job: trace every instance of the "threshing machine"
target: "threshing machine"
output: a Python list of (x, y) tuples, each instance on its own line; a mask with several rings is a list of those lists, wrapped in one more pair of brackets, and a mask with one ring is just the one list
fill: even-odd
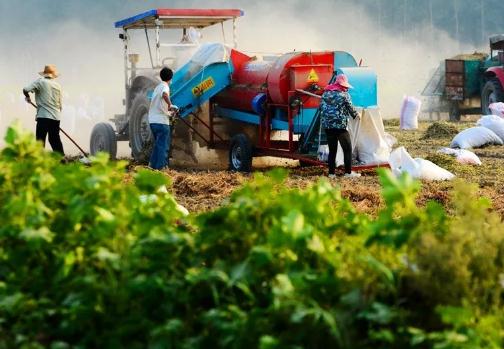
[[(116, 154), (116, 140), (128, 140), (134, 158), (139, 161), (146, 161), (150, 152), (151, 136), (148, 122), (149, 94), (159, 82), (157, 75), (162, 65), (174, 63), (171, 57), (162, 58), (161, 47), (179, 48), (185, 45), (184, 40), (177, 44), (164, 44), (160, 42), (160, 29), (181, 29), (184, 38), (191, 28), (202, 29), (220, 23), (224, 35), (224, 21), (233, 21), (233, 48), (217, 43), (200, 44), (188, 61), (176, 69), (171, 84), (171, 101), (180, 108), (180, 120), (175, 129), (174, 139), (189, 135), (210, 148), (229, 150), (229, 169), (237, 171), (251, 171), (253, 156), (273, 156), (296, 159), (305, 164), (323, 164), (316, 159), (317, 148), (324, 140), (319, 121), (319, 96), (324, 87), (336, 78), (336, 74), (345, 73), (354, 87), (350, 94), (356, 107), (366, 108), (377, 105), (377, 81), (375, 72), (369, 68), (359, 66), (353, 56), (344, 51), (296, 52), (260, 57), (249, 55), (236, 49), (236, 21), (244, 12), (236, 9), (155, 9), (115, 23), (116, 28), (122, 28), (120, 36), (124, 44), (124, 53), (126, 88), (126, 113), (113, 118), (115, 129), (108, 123), (96, 124), (91, 137), (91, 152), (106, 151), (114, 158)], [(148, 32), (153, 30), (155, 39), (155, 59), (151, 59), (151, 67), (144, 69), (138, 67), (138, 54), (130, 54), (129, 39), (131, 30), (143, 30), (149, 43)]]

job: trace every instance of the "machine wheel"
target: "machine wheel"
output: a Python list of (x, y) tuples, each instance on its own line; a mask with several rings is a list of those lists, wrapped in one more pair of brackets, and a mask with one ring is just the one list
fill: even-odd
[(453, 101), (450, 103), (449, 112), (449, 120), (452, 121), (460, 121), (460, 116), (461, 118), (460, 112), (459, 103), (455, 101)]
[(129, 115), (129, 134), (130, 146), (133, 158), (137, 161), (143, 163), (148, 162), (152, 148), (152, 136), (148, 119), (148, 113), (150, 104), (144, 93), (139, 93), (132, 102), (131, 111)]
[(117, 153), (117, 144), (115, 131), (111, 125), (107, 123), (99, 123), (94, 126), (91, 134), (90, 145), (90, 149), (91, 155), (95, 155), (99, 152), (105, 152), (109, 154), (109, 159), (115, 160)]
[(229, 159), (229, 168), (231, 171), (244, 172), (250, 172), (252, 168), (252, 150), (253, 152), (252, 145), (248, 137), (245, 134), (241, 133), (236, 135), (232, 138), (230, 142)]
[(500, 82), (500, 80), (496, 78), (492, 78), (486, 82), (482, 90), (481, 100), (482, 110), (483, 115), (487, 115), (491, 114), (489, 107), (490, 104), (498, 102), (504, 102), (504, 91), (503, 87)]

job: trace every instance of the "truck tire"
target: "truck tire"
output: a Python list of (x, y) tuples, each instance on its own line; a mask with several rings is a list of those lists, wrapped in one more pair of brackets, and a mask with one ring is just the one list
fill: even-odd
[(232, 137), (230, 142), (229, 159), (229, 170), (239, 172), (250, 172), (252, 168), (253, 148), (251, 143), (248, 137), (245, 134), (241, 133)]
[(487, 81), (484, 86), (482, 90), (481, 100), (482, 110), (483, 115), (487, 115), (491, 114), (489, 107), (490, 104), (498, 102), (504, 102), (504, 89), (499, 79), (497, 78), (492, 78)]
[(111, 160), (115, 160), (117, 153), (117, 143), (115, 131), (111, 125), (107, 123), (99, 123), (94, 126), (91, 134), (90, 145), (90, 149), (91, 155), (95, 155), (100, 152), (104, 152), (108, 153)]
[(150, 156), (152, 149), (152, 136), (148, 119), (148, 114), (150, 103), (146, 96), (146, 93), (140, 92), (134, 99), (132, 103), (129, 115), (129, 138), (132, 155), (136, 162), (146, 163)]

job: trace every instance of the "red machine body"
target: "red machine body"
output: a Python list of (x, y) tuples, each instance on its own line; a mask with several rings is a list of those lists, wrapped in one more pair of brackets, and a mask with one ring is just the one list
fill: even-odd
[[(269, 104), (284, 105), (288, 104), (289, 92), (298, 89), (306, 90), (315, 84), (323, 88), (328, 84), (333, 73), (334, 63), (334, 52), (294, 52), (283, 55), (272, 61), (259, 61), (240, 52), (233, 50), (231, 54), (231, 58), (234, 68), (231, 85), (225, 90), (217, 95), (213, 100), (222, 107), (250, 112), (257, 112), (253, 105), (255, 97), (261, 94), (265, 94)], [(303, 106), (307, 108), (318, 107), (319, 101), (315, 98), (309, 98)]]

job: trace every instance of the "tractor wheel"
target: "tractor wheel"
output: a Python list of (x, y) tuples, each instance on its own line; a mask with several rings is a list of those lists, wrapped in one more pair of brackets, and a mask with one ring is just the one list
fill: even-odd
[(135, 160), (141, 163), (146, 163), (149, 159), (152, 148), (152, 136), (148, 119), (148, 115), (150, 103), (144, 93), (139, 93), (132, 102), (131, 111), (129, 115), (129, 138), (132, 155)]
[(501, 84), (499, 79), (494, 78), (487, 81), (484, 86), (482, 92), (481, 99), (482, 111), (483, 115), (487, 115), (491, 114), (489, 107), (490, 104), (500, 102), (504, 102), (504, 90)]
[(90, 145), (90, 149), (91, 155), (95, 155), (99, 152), (105, 152), (109, 154), (109, 159), (115, 160), (117, 153), (117, 144), (115, 131), (111, 125), (107, 123), (97, 123), (93, 128), (91, 135)]
[(229, 159), (229, 168), (231, 171), (244, 172), (250, 172), (252, 168), (252, 157), (253, 148), (251, 143), (248, 137), (245, 134), (241, 133), (236, 135), (232, 138), (230, 142)]

